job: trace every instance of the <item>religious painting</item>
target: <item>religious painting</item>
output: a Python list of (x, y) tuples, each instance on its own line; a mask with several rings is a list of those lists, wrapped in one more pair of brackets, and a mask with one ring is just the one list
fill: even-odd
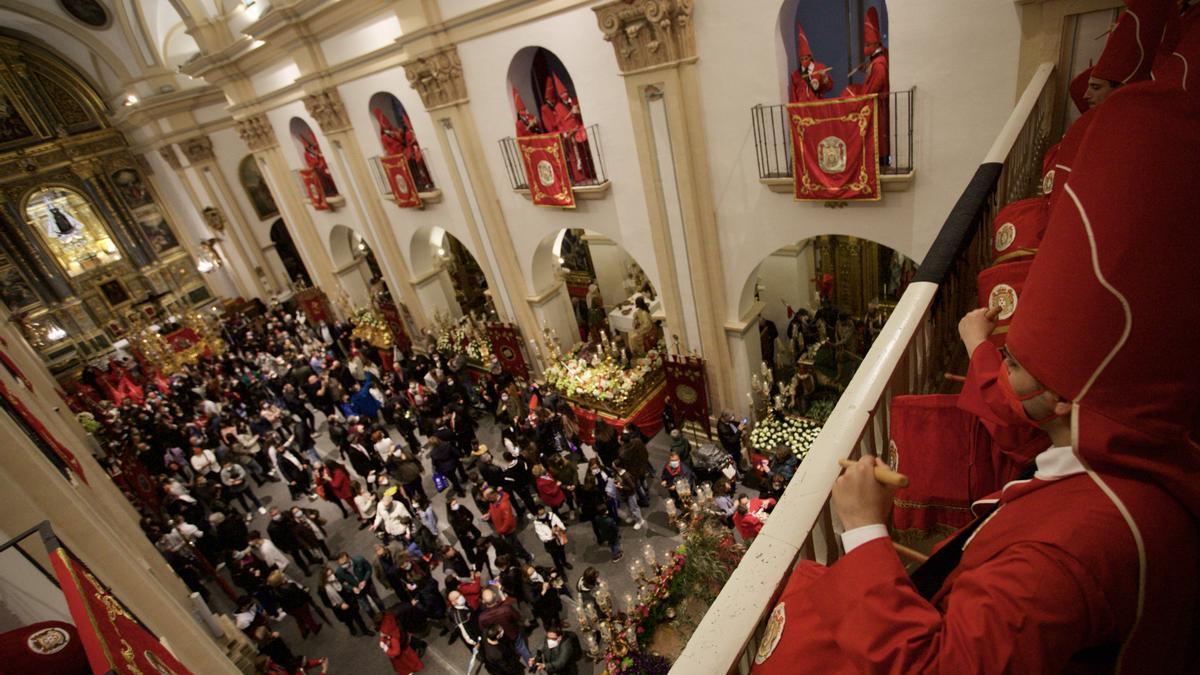
[(10, 267), (0, 271), (0, 297), (11, 312), (16, 313), (39, 302), (39, 298), (30, 286), (15, 267)]
[(0, 92), (0, 144), (3, 144), (27, 138), (32, 135), (30, 128), (18, 109), (8, 97)]
[(256, 214), (261, 219), (266, 219), (278, 215), (278, 208), (257, 164), (253, 155), (247, 155), (241, 162), (238, 169), (239, 179)]
[(137, 170), (127, 168), (116, 171), (111, 176), (112, 181), (125, 204), (131, 209), (136, 209), (153, 203), (152, 196)]
[(110, 22), (110, 16), (107, 9), (97, 0), (59, 0), (60, 5), (69, 15), (88, 26), (95, 29), (102, 29), (107, 28)]
[(118, 279), (113, 279), (100, 284), (98, 287), (110, 306), (116, 306), (128, 301), (130, 297), (128, 292)]
[(138, 225), (156, 254), (161, 254), (179, 245), (178, 241), (170, 227), (155, 207), (138, 217)]

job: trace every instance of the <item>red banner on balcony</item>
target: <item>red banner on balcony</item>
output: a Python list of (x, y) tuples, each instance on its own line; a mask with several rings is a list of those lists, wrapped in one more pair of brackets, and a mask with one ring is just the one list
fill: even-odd
[(523, 378), (528, 379), (528, 368), (521, 349), (522, 345), (522, 338), (516, 326), (511, 324), (495, 323), (489, 323), (487, 329), (493, 351), (499, 359), (504, 371), (515, 378)]
[(874, 95), (791, 104), (787, 106), (790, 123), (793, 155), (794, 195), (797, 201), (880, 200), (880, 192), (878, 139), (876, 132), (878, 104)]
[(424, 205), (421, 200), (406, 157), (402, 155), (388, 155), (380, 158), (380, 163), (386, 176), (397, 205), (406, 208), (420, 208)]
[(516, 139), (526, 174), (534, 205), (575, 208), (575, 200), (570, 180), (565, 151), (560, 136), (556, 134), (537, 135), (520, 137)]
[(52, 564), (93, 672), (126, 674), (171, 673), (178, 675), (192, 675), (190, 671), (171, 654), (162, 643), (131, 615), (125, 606), (117, 599), (95, 578), (87, 567), (64, 548), (58, 545), (50, 554)]
[(330, 205), (328, 204), (324, 190), (321, 185), (320, 178), (313, 169), (301, 169), (299, 172), (304, 185), (306, 194), (313, 207), (318, 210), (330, 210)]
[(707, 392), (704, 360), (696, 357), (671, 355), (665, 361), (666, 381), (666, 398), (665, 405), (670, 406), (675, 413), (677, 422), (681, 425), (690, 419), (703, 428), (707, 436), (711, 439), (710, 414)]
[(56, 439), (37, 417), (4, 383), (0, 381), (0, 394), (7, 403), (7, 407), (11, 413), (15, 413), (14, 421), (24, 427), (27, 432), (37, 436), (42, 442), (39, 449), (45, 454), (47, 449), (55, 455), (59, 460), (85, 484), (88, 482), (80, 462), (68, 448)]

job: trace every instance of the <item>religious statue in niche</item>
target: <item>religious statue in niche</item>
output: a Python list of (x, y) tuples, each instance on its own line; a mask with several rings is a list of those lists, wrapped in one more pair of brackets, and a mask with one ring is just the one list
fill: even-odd
[(278, 208), (268, 187), (256, 163), (253, 155), (247, 155), (239, 165), (239, 179), (259, 219), (266, 219), (278, 215)]
[(121, 169), (112, 174), (111, 179), (127, 206), (131, 209), (136, 209), (153, 203), (153, 199), (149, 191), (143, 182), (139, 172), (133, 169)]
[(328, 164), (319, 146), (315, 137), (301, 134), (299, 137), (304, 147), (303, 157), (306, 165), (313, 170), (326, 197), (331, 197), (339, 194), (330, 173)]
[(49, 194), (44, 194), (43, 200), (48, 216), (45, 221), (46, 230), (50, 236), (63, 241), (67, 241), (83, 236), (84, 227), (82, 223), (51, 201)]

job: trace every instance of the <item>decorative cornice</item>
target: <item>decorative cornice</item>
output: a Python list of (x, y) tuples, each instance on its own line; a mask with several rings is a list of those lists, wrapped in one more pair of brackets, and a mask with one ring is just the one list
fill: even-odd
[(277, 141), (273, 128), (265, 115), (261, 113), (235, 121), (235, 125), (238, 135), (252, 152), (265, 150), (276, 145)]
[(175, 150), (173, 145), (169, 144), (159, 148), (160, 157), (174, 170), (181, 170), (181, 163)]
[(215, 157), (211, 140), (208, 136), (200, 135), (183, 140), (179, 144), (180, 149), (191, 164), (196, 164), (208, 161), (213, 161)]
[(419, 94), (427, 110), (431, 110), (468, 101), (462, 66), (455, 46), (451, 45), (425, 53), (401, 64), (411, 87)]
[(620, 71), (624, 74), (666, 67), (696, 58), (694, 30), (691, 19), (693, 0), (615, 0), (593, 7), (605, 39), (613, 45)]
[(306, 96), (303, 100), (304, 105), (309, 114), (316, 120), (322, 131), (326, 134), (345, 130), (350, 128), (351, 124), (341, 97), (336, 88), (331, 88)]

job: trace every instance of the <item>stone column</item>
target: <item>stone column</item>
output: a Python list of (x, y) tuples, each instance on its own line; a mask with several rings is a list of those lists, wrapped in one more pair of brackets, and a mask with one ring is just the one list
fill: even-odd
[(229, 241), (233, 250), (244, 267), (247, 278), (242, 282), (253, 296), (268, 298), (273, 294), (273, 290), (264, 286), (255, 268), (266, 269), (267, 263), (248, 226), (248, 221), (233, 197), (228, 184), (215, 158), (211, 138), (201, 135), (188, 138), (178, 144), (180, 149), (192, 167), (208, 198), (210, 208), (214, 208), (224, 220), (224, 214), (234, 215), (233, 222), (222, 232), (219, 225), (213, 228), (218, 235), (226, 234), (223, 238)]
[(352, 130), (352, 126), (337, 88), (328, 88), (306, 96), (303, 101), (307, 111), (317, 122), (326, 138), (333, 146), (331, 154), (341, 174), (349, 177), (351, 184), (343, 191), (351, 207), (367, 230), (364, 234), (377, 255), (388, 286), (409, 309), (419, 328), (427, 325), (426, 313), (417, 291), (412, 284), (409, 269), (382, 205), (382, 199), (377, 190), (364, 154)]
[(315, 285), (327, 289), (333, 295), (332, 290), (340, 287), (333, 271), (333, 265), (309, 212), (307, 201), (293, 178), (279, 147), (276, 135), (265, 115), (260, 113), (236, 120), (237, 132), (254, 156), (277, 204), (302, 258)]
[(416, 90), (434, 121), (439, 143), (450, 168), (450, 182), (458, 196), (473, 247), (480, 255), (478, 262), (488, 280), (497, 309), (503, 319), (516, 321), (526, 340), (533, 340), (544, 349), (541, 331), (532, 309), (524, 296), (525, 280), (517, 262), (518, 258), (488, 169), (479, 135), (468, 107), (468, 99), (461, 63), (454, 45), (435, 47), (401, 64), (411, 87)]
[(668, 326), (689, 348), (699, 347), (707, 362), (709, 393), (714, 411), (733, 406), (737, 395), (724, 325), (728, 315), (720, 243), (717, 235), (697, 74), (691, 0), (616, 0), (593, 6), (603, 37), (612, 44), (619, 69), (625, 80), (655, 253), (663, 285), (662, 291)]
[[(187, 174), (187, 167), (184, 167), (173, 145), (167, 145), (159, 148), (160, 156), (175, 172), (179, 181), (197, 213), (202, 213), (206, 205), (197, 193), (193, 184)], [(251, 283), (250, 279), (254, 276), (251, 268), (240, 254), (235, 258), (230, 256), (230, 270), (227, 276), (233, 283), (237, 293), (245, 297), (252, 297), (256, 295), (257, 285)], [(180, 237), (182, 241), (194, 260), (198, 260), (200, 253), (196, 244), (186, 237)], [(203, 184), (203, 177), (198, 178)], [(211, 156), (211, 145), (208, 152)], [(197, 152), (193, 146), (193, 153)]]

